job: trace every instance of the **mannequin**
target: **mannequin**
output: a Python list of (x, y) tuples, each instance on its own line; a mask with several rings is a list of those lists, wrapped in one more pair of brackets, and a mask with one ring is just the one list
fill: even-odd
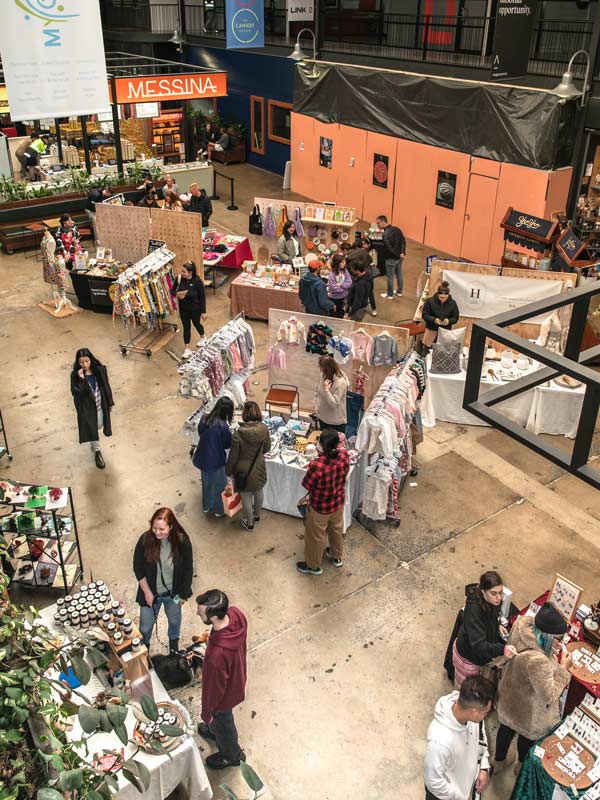
[(62, 309), (76, 311), (75, 307), (72, 303), (66, 296), (66, 278), (67, 272), (65, 264), (65, 260), (61, 254), (54, 259), (55, 263), (55, 284), (57, 289), (55, 299), (58, 298), (55, 314), (58, 314)]
[(58, 293), (56, 285), (55, 260), (56, 242), (50, 231), (46, 228), (40, 246), (42, 259), (43, 277), (44, 281), (51, 285), (51, 299), (53, 299), (56, 305), (58, 302)]
[(540, 326), (540, 333), (538, 338), (535, 343), (539, 346), (545, 347), (554, 352), (562, 354), (563, 350), (562, 337), (562, 326), (558, 311), (556, 310), (543, 320)]

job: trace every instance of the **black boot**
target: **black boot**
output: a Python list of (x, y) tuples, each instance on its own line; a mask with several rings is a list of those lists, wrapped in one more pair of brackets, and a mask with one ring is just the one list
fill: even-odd
[(169, 653), (171, 654), (175, 654), (179, 652), (179, 638), (175, 639), (169, 639)]
[(104, 460), (100, 451), (96, 451), (95, 454), (95, 462), (96, 466), (100, 469), (104, 469), (105, 468), (105, 464)]

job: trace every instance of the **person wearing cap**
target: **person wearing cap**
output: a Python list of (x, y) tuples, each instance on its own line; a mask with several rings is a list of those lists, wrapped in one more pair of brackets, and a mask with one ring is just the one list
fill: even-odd
[(308, 271), (301, 278), (299, 282), (299, 296), (305, 312), (308, 314), (327, 316), (332, 315), (335, 307), (333, 301), (328, 297), (326, 283), (320, 278), (319, 273), (321, 265), (319, 261), (315, 259), (308, 263)]
[(563, 636), (567, 629), (567, 623), (551, 603), (546, 602), (535, 616), (520, 616), (514, 624), (508, 642), (518, 653), (503, 667), (499, 687), (498, 717), (501, 724), (497, 733), (494, 769), (496, 773), (512, 762), (515, 757), (507, 758), (509, 748), (514, 736), (518, 734), (517, 748), (519, 761), (515, 768), (517, 775), (529, 750), (534, 743), (560, 722), (559, 698), (570, 681), (569, 669), (572, 663), (570, 655), (564, 651), (559, 664), (556, 656), (555, 640)]

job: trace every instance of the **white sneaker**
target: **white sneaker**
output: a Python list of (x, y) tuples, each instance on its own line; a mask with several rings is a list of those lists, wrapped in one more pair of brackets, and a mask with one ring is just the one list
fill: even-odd
[(189, 358), (193, 355), (193, 351), (190, 348), (186, 347), (183, 353), (182, 357), (185, 359), (185, 358)]
[(397, 291), (396, 294), (396, 296), (402, 297), (403, 296), (403, 292)]
[(389, 295), (385, 293), (382, 293), (380, 296), (384, 299), (393, 299), (393, 295)]
[(377, 312), (376, 310), (372, 310), (371, 313), (372, 316), (375, 317), (377, 316)]
[(197, 343), (196, 347), (202, 347), (205, 345), (206, 341), (206, 337), (202, 337)]

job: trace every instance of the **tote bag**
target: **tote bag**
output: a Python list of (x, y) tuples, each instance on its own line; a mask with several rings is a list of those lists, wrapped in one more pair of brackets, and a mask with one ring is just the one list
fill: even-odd
[(263, 236), (263, 219), (262, 214), (258, 205), (255, 205), (253, 211), (249, 216), (249, 233), (254, 235)]
[(241, 494), (235, 491), (231, 482), (229, 482), (225, 489), (221, 494), (222, 501), (225, 514), (230, 517), (234, 517), (242, 508), (242, 501)]

